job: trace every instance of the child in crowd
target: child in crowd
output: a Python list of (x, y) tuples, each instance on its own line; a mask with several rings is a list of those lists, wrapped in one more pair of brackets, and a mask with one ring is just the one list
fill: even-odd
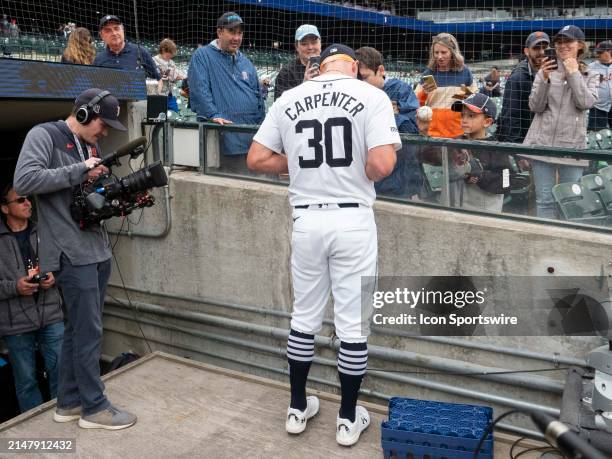
[[(510, 190), (510, 175), (511, 165), (508, 155), (490, 150), (475, 149), (471, 152), (465, 149), (453, 151), (451, 158), (449, 176), (452, 206), (475, 210), (483, 210), (501, 213), (504, 199), (504, 192)], [(490, 141), (495, 139), (487, 134), (486, 129), (493, 124), (496, 116), (496, 105), (487, 95), (476, 93), (465, 99), (454, 102), (451, 107), (453, 111), (461, 113), (461, 127), (464, 134), (457, 138), (469, 140), (479, 140)]]
[(187, 78), (179, 72), (173, 59), (177, 52), (176, 44), (171, 40), (167, 38), (161, 41), (159, 48), (159, 53), (153, 59), (159, 71), (161, 78), (159, 82), (158, 91), (159, 95), (168, 95), (168, 109), (173, 111), (178, 112), (178, 106), (175, 98), (172, 93), (172, 88), (177, 81)]
[(409, 84), (399, 79), (386, 77), (382, 54), (374, 48), (370, 47), (361, 47), (355, 51), (359, 65), (357, 77), (362, 80), (384, 91), (391, 101), (394, 112), (397, 127), (400, 133), (417, 134), (418, 131), (415, 119), (415, 114), (420, 105), (412, 88)]

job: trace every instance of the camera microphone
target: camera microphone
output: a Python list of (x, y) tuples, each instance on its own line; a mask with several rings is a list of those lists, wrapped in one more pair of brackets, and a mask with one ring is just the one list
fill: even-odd
[(100, 164), (108, 167), (112, 165), (119, 165), (118, 159), (125, 156), (130, 155), (131, 159), (133, 159), (144, 153), (147, 142), (146, 137), (142, 136), (131, 141), (117, 149), (116, 151), (102, 159)]
[(598, 451), (585, 440), (569, 429), (566, 425), (547, 414), (539, 412), (531, 412), (531, 417), (534, 423), (545, 435), (546, 439), (564, 453), (567, 457), (572, 458), (597, 459), (605, 459), (604, 455)]

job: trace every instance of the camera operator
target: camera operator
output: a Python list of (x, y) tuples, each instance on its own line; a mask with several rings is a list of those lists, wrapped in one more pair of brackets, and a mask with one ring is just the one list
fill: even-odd
[(113, 406), (104, 394), (104, 385), (101, 381), (99, 363), (102, 339), (102, 312), (106, 289), (111, 270), (111, 252), (107, 233), (98, 223), (81, 230), (71, 216), (70, 208), (73, 194), (73, 188), (106, 172), (107, 168), (100, 164), (98, 141), (107, 135), (110, 128), (126, 131), (125, 127), (118, 121), (120, 107), (118, 100), (107, 91), (89, 88), (78, 96), (71, 114), (66, 120), (37, 125), (27, 134), (17, 163), (14, 185), (20, 195), (36, 194), (40, 242), (40, 263), (42, 272), (53, 271), (67, 307), (68, 321), (65, 331), (60, 362), (57, 404), (54, 421), (66, 422), (78, 419), (79, 427), (115, 430), (129, 427), (136, 422), (136, 416)]
[(10, 185), (0, 193), (0, 251), (3, 255), (0, 259), (0, 334), (8, 347), (17, 396), (21, 412), (27, 411), (43, 403), (43, 398), (38, 385), (35, 352), (36, 344), (43, 357), (48, 378), (50, 398), (56, 398), (58, 366), (64, 329), (60, 295), (55, 285), (53, 273), (39, 273), (37, 256), (38, 248), (37, 227), (30, 219), (32, 212), (32, 205), (28, 197), (18, 195)]

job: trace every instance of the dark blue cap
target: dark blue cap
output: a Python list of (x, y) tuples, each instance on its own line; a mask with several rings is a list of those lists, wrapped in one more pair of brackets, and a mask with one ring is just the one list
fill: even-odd
[(496, 106), (489, 96), (481, 93), (475, 93), (465, 99), (455, 101), (451, 107), (452, 111), (461, 112), (463, 107), (466, 106), (470, 110), (476, 113), (482, 113), (494, 119), (496, 118)]
[(566, 25), (558, 31), (556, 35), (554, 36), (554, 40), (564, 37), (573, 40), (585, 41), (585, 35), (583, 31), (578, 27), (574, 25)]
[(320, 60), (321, 64), (328, 58), (332, 56), (337, 55), (343, 54), (348, 56), (355, 60), (356, 58), (355, 51), (351, 48), (345, 45), (336, 43), (329, 46), (321, 53)]

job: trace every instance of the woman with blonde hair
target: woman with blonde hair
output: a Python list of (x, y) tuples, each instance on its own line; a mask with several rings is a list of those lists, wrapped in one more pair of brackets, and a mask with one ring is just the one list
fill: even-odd
[(477, 91), (477, 87), (471, 72), (464, 62), (457, 40), (453, 35), (446, 33), (440, 33), (432, 38), (428, 68), (423, 72), (421, 82), (415, 90), (417, 97), (422, 105), (428, 106), (432, 109), (433, 115), (429, 130), (429, 135), (435, 137), (456, 137), (462, 134), (460, 123), (461, 118), (460, 114), (451, 110), (452, 103), (457, 99), (452, 97), (458, 94), (468, 95)]
[(61, 59), (61, 63), (92, 65), (96, 52), (92, 42), (92, 36), (88, 29), (82, 27), (78, 27), (70, 33), (66, 49), (65, 49)]

